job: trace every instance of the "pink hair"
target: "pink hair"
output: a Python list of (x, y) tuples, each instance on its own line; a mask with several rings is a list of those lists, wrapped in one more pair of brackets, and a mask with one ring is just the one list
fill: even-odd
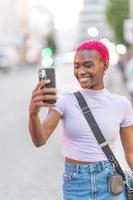
[(104, 62), (109, 62), (109, 53), (108, 49), (101, 41), (97, 40), (89, 40), (85, 41), (80, 44), (79, 45), (76, 49), (76, 51), (85, 50), (93, 50), (97, 51), (98, 55), (99, 55), (99, 59)]

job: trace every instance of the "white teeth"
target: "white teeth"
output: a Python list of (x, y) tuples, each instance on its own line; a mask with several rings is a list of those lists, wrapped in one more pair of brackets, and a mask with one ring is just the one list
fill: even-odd
[(87, 77), (80, 77), (80, 79), (87, 79), (91, 77), (89, 76)]
[(82, 82), (85, 82), (89, 80), (91, 78), (89, 77), (85, 78), (80, 78), (78, 79)]

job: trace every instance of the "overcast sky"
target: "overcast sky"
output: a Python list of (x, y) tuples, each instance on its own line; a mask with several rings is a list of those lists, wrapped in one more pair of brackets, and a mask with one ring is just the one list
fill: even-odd
[(55, 25), (58, 30), (67, 30), (72, 29), (75, 24), (78, 23), (78, 15), (81, 9), (83, 4), (83, 0), (30, 0), (31, 3), (38, 4), (42, 4), (46, 5), (47, 8), (53, 13), (55, 21)]

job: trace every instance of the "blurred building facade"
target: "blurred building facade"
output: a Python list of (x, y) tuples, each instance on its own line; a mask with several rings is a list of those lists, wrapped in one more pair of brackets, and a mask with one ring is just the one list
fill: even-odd
[(92, 37), (94, 36), (89, 35), (87, 31), (88, 31), (88, 29), (92, 27), (97, 29), (98, 32), (96, 37), (99, 38), (105, 38), (105, 37), (112, 40), (113, 38), (113, 34), (107, 23), (105, 13), (106, 4), (107, 0), (83, 0), (84, 4), (83, 8), (80, 14), (79, 20), (80, 30), (80, 40), (84, 40)]
[(16, 15), (15, 8), (16, 7), (15, 2), (14, 0), (4, 0), (6, 1), (1, 1), (0, 6), (0, 69), (7, 69), (9, 66), (9, 62), (11, 66), (12, 65), (15, 58), (16, 60), (16, 56), (14, 48), (11, 47), (14, 47), (16, 45), (17, 27)]
[(11, 67), (15, 65), (15, 64), (19, 66), (19, 65), (32, 64), (37, 63), (40, 58), (40, 53), (41, 49), (45, 44), (46, 43), (45, 38), (48, 34), (54, 31), (54, 19), (51, 13), (44, 5), (45, 4), (40, 4), (39, 5), (37, 1), (27, 0), (3, 0), (5, 1), (1, 1), (0, 6), (0, 68), (1, 66), (1, 59), (3, 63), (3, 58), (9, 61), (7, 65), (11, 65), (8, 67)]
[(17, 27), (17, 23), (18, 25), (16, 18), (17, 15), (16, 10), (16, 4), (15, 0), (4, 0), (6, 1), (1, 1), (0, 6), (0, 20), (1, 18), (0, 23), (0, 45), (2, 46), (16, 44)]
[(36, 1), (32, 0), (28, 0), (24, 5), (24, 0), (19, 0), (20, 2), (18, 5), (20, 9), (19, 9), (18, 13), (19, 15), (20, 29), (23, 36), (23, 43), (21, 57), (21, 62), (22, 64), (35, 65), (39, 63), (41, 59), (41, 51), (43, 47), (47, 46), (47, 41), (46, 39), (48, 35), (54, 32), (54, 19), (52, 14), (46, 6), (41, 2)]
[(49, 36), (52, 37), (55, 30), (54, 19), (54, 18), (52, 14), (48, 8), (44, 4), (37, 1), (33, 1), (31, 0), (30, 3), (29, 13), (30, 17), (30, 28), (28, 37), (26, 43), (27, 50), (26, 53), (26, 60), (28, 64), (37, 64), (41, 58), (41, 51), (43, 47), (47, 47), (48, 43), (48, 41), (47, 39)]
[[(16, 64), (19, 63), (19, 58), (21, 61), (20, 54), (22, 54), (22, 49), (24, 42), (25, 38), (25, 34), (27, 34), (29, 26), (28, 13), (28, 0), (3, 0), (5, 1), (1, 1), (0, 6), (0, 53), (0, 67), (2, 67), (1, 65), (5, 66), (6, 67), (12, 67)], [(1, 62), (5, 61), (4, 62), (4, 63)]]

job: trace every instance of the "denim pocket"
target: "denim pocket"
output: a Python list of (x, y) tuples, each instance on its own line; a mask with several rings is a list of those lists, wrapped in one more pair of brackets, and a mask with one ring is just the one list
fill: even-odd
[(71, 173), (65, 172), (63, 175), (63, 179), (67, 181), (70, 181), (76, 178), (77, 173), (75, 172)]
[(109, 176), (113, 175), (115, 173), (115, 169), (113, 167), (109, 166), (105, 168), (104, 172)]

